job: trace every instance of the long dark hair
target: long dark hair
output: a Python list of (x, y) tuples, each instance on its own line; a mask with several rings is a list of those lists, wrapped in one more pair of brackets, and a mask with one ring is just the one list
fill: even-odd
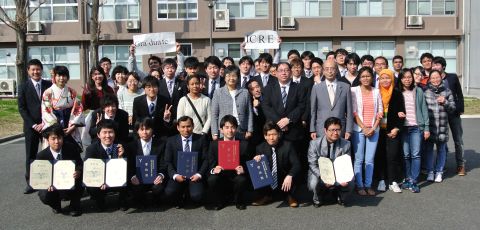
[(89, 91), (95, 96), (96, 96), (96, 88), (95, 83), (92, 78), (92, 77), (95, 72), (96, 71), (101, 72), (99, 73), (103, 75), (102, 85), (101, 83), (102, 88), (102, 92), (105, 94), (103, 95), (107, 94), (107, 87), (109, 87), (108, 85), (107, 78), (103, 69), (100, 65), (99, 65), (92, 67), (89, 73), (89, 76), (87, 80), (87, 86)]
[(405, 78), (405, 73), (410, 73), (412, 80), (412, 84), (408, 87), (408, 90), (413, 90), (415, 86), (415, 81), (412, 69), (408, 68), (405, 68), (399, 73), (398, 78), (398, 88), (401, 92), (405, 91), (404, 86), (401, 80), (404, 78)]

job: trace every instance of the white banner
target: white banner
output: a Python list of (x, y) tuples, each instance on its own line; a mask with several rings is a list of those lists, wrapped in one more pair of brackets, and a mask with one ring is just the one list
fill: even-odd
[(133, 42), (136, 47), (136, 52), (135, 50), (136, 55), (154, 54), (161, 53), (176, 52), (176, 47), (175, 32), (163, 32), (161, 33), (154, 33), (137, 35), (133, 36)]
[(258, 30), (250, 34), (245, 36), (245, 49), (277, 49), (279, 48), (278, 35), (276, 31), (268, 30)]

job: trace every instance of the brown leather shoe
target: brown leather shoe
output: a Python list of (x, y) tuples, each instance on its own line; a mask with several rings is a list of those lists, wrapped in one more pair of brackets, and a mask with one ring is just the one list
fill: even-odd
[(295, 200), (292, 196), (288, 195), (287, 200), (290, 207), (294, 208), (298, 207), (298, 203), (297, 200)]
[(371, 188), (368, 188), (366, 191), (367, 195), (371, 196), (375, 196), (376, 195), (375, 191)]
[(460, 176), (464, 176), (466, 175), (465, 168), (464, 166), (458, 166), (457, 169), (457, 175)]
[(266, 196), (262, 197), (256, 200), (251, 204), (254, 206), (262, 206), (268, 204), (272, 201), (272, 198), (269, 196)]
[(366, 196), (367, 194), (367, 193), (363, 188), (359, 189), (361, 188), (357, 189), (357, 194), (361, 196)]

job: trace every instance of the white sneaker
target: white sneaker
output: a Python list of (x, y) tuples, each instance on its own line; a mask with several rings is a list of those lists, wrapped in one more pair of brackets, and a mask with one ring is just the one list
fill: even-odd
[(384, 191), (382, 192), (386, 191), (386, 185), (384, 180), (380, 180), (378, 184), (377, 191)]
[(401, 193), (402, 191), (398, 184), (396, 182), (392, 182), (392, 183), (389, 187), (389, 189), (396, 193)]
[(435, 178), (434, 182), (435, 180), (435, 182), (439, 183), (443, 181), (442, 174), (443, 173), (436, 173)]
[(432, 182), (434, 181), (434, 173), (433, 172), (429, 172), (427, 177), (427, 181)]

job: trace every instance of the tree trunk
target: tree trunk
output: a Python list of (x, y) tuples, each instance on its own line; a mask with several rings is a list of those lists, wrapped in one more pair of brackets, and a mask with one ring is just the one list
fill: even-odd
[(100, 30), (98, 17), (99, 11), (99, 0), (93, 0), (92, 3), (91, 10), (90, 31), (90, 45), (89, 49), (90, 55), (90, 61), (91, 67), (98, 65), (98, 54), (99, 38)]
[(26, 72), (27, 68), (26, 62), (27, 58), (26, 32), (19, 30), (16, 33), (17, 53), (16, 57), (16, 61), (17, 83), (18, 84), (25, 82), (28, 77)]

